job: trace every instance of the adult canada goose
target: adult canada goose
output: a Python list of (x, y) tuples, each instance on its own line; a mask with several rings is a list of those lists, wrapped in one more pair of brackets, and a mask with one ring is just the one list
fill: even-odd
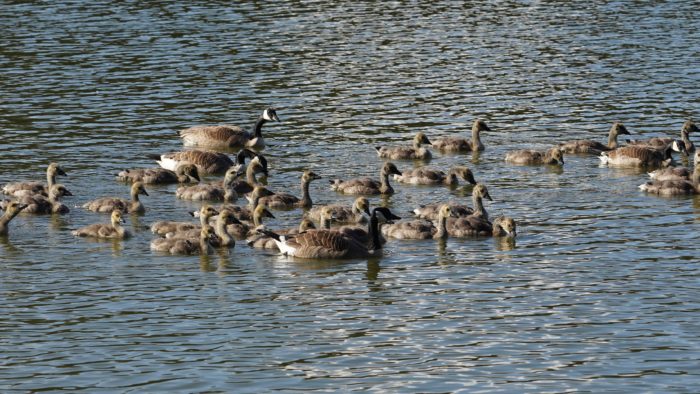
[[(227, 226), (231, 224), (241, 224), (241, 223), (230, 210), (224, 209), (218, 215), (215, 223), (214, 230), (217, 237), (210, 243), (215, 247), (227, 247), (231, 248), (235, 246), (235, 240), (228, 232)], [(187, 239), (196, 238), (199, 234), (202, 227), (212, 227), (207, 223), (191, 229), (179, 232), (168, 233), (165, 238), (174, 238)]]
[(262, 126), (269, 121), (280, 121), (274, 108), (268, 108), (263, 111), (254, 126), (252, 132), (246, 132), (241, 127), (229, 125), (209, 126), (196, 126), (180, 131), (180, 136), (183, 140), (185, 146), (198, 146), (212, 148), (229, 148), (239, 146), (244, 146), (258, 149), (266, 147), (262, 134)]
[(12, 201), (2, 208), (6, 211), (0, 218), (0, 235), (8, 235), (8, 225), (11, 220), (24, 209), (28, 206), (26, 204), (22, 204), (16, 201)]
[(197, 215), (191, 212), (189, 214), (195, 217), (199, 217), (200, 221), (199, 225), (193, 222), (162, 221), (155, 222), (151, 226), (151, 230), (153, 233), (164, 237), (171, 233), (183, 232), (188, 230), (197, 229), (207, 224), (210, 218), (219, 214), (218, 210), (208, 205), (203, 205), (197, 213)]
[(186, 255), (201, 254), (209, 254), (213, 252), (211, 243), (216, 241), (216, 235), (214, 229), (210, 227), (203, 227), (199, 233), (199, 237), (194, 239), (168, 238), (157, 238), (153, 240), (150, 245), (151, 250), (161, 252), (172, 254), (182, 254)]
[(480, 138), (480, 131), (492, 131), (483, 120), (476, 119), (473, 123), (471, 131), (472, 133), (472, 140), (456, 137), (444, 137), (436, 139), (433, 139), (432, 145), (434, 148), (444, 152), (455, 152), (478, 151), (483, 151), (485, 148)]
[[(693, 173), (694, 172), (685, 167), (671, 167), (656, 170), (648, 173), (651, 179), (657, 181), (684, 180), (689, 180)], [(700, 165), (700, 150), (697, 150), (694, 155), (694, 167), (697, 169)]]
[(339, 179), (330, 180), (331, 185), (331, 189), (344, 194), (361, 195), (393, 194), (394, 190), (389, 183), (389, 175), (393, 174), (400, 175), (401, 173), (394, 164), (390, 162), (383, 163), (380, 173), (380, 181), (366, 177), (353, 179), (346, 181)]
[(261, 228), (259, 231), (274, 238), (281, 253), (290, 256), (306, 258), (336, 259), (363, 258), (375, 255), (381, 251), (382, 246), (379, 240), (379, 233), (378, 226), (380, 221), (391, 222), (391, 211), (387, 208), (374, 208), (368, 226), (368, 231), (371, 240), (365, 244), (359, 242), (355, 239), (344, 235), (338, 231), (325, 229), (311, 230), (295, 235), (284, 236)]
[(59, 201), (60, 198), (64, 196), (72, 196), (73, 194), (64, 186), (60, 184), (53, 184), (50, 189), (48, 198), (40, 194), (30, 196), (24, 195), (18, 199), (19, 203), (27, 205), (23, 212), (38, 214), (49, 214), (56, 213), (63, 214), (67, 213), (71, 210)]
[(127, 200), (123, 198), (111, 197), (104, 197), (85, 203), (82, 207), (91, 211), (104, 213), (119, 210), (125, 213), (139, 213), (141, 214), (145, 212), (145, 207), (139, 199), (139, 195), (148, 195), (142, 182), (134, 182), (131, 187), (131, 200)]
[[(689, 138), (689, 134), (692, 132), (699, 132), (700, 130), (691, 120), (687, 120), (683, 125), (681, 129), (681, 140), (685, 148), (686, 152), (691, 152), (695, 150), (695, 147), (693, 143)], [(640, 146), (646, 146), (658, 149), (663, 149), (675, 140), (672, 138), (662, 138), (656, 137), (651, 139), (641, 140), (626, 140), (631, 145)]]
[[(249, 236), (246, 241), (248, 245), (254, 248), (272, 250), (279, 250), (276, 242), (272, 237), (262, 234), (256, 231), (256, 233)], [(286, 229), (277, 231), (278, 234), (283, 235), (299, 234), (309, 230), (312, 230), (316, 228), (312, 221), (304, 217), (297, 228)], [(259, 229), (264, 229), (264, 226), (260, 226)]]
[(563, 152), (559, 147), (553, 147), (544, 152), (526, 149), (524, 150), (519, 150), (508, 152), (505, 157), (505, 161), (513, 164), (530, 165), (564, 165)]
[(445, 204), (441, 206), (438, 217), (437, 226), (430, 221), (423, 219), (417, 219), (389, 224), (382, 227), (382, 234), (387, 237), (398, 239), (446, 239), (448, 236), (447, 227), (447, 218), (451, 216), (451, 211), (449, 205)]
[(235, 237), (239, 239), (243, 239), (248, 237), (255, 233), (256, 228), (263, 226), (263, 218), (276, 218), (263, 204), (258, 204), (253, 211), (253, 218), (252, 223), (247, 221), (242, 221), (238, 224), (231, 224), (227, 227), (227, 231)]
[(401, 175), (394, 175), (394, 179), (401, 183), (417, 185), (441, 185), (454, 186), (458, 184), (458, 177), (468, 182), (473, 185), (477, 183), (472, 172), (469, 168), (462, 166), (457, 166), (450, 169), (447, 174), (442, 171), (428, 167), (424, 167), (403, 171)]
[(414, 138), (412, 147), (376, 147), (377, 153), (380, 158), (383, 158), (395, 160), (399, 159), (408, 160), (412, 159), (427, 160), (432, 158), (431, 152), (424, 147), (422, 147), (422, 144), (432, 144), (423, 132), (418, 132)]
[(145, 184), (160, 184), (183, 183), (196, 183), (201, 181), (198, 170), (196, 165), (189, 163), (185, 163), (177, 166), (176, 170), (173, 171), (163, 168), (134, 169), (124, 170), (118, 173), (116, 180), (124, 182), (141, 182)]
[(447, 228), (450, 237), (467, 237), (483, 235), (484, 236), (505, 236), (516, 237), (516, 224), (514, 220), (510, 218), (502, 216), (495, 219), (493, 224), (483, 217), (471, 215), (466, 217), (448, 219)]
[(690, 179), (680, 179), (659, 181), (659, 180), (647, 182), (639, 186), (640, 190), (651, 193), (668, 196), (677, 195), (687, 195), (700, 193), (700, 166), (696, 165)]
[(240, 167), (234, 166), (229, 168), (226, 172), (222, 183), (199, 184), (191, 186), (181, 186), (177, 188), (176, 193), (177, 198), (188, 200), (207, 200), (233, 202), (238, 198), (238, 194), (233, 187), (233, 183), (240, 175)]
[(25, 195), (34, 195), (39, 194), (48, 195), (51, 186), (55, 184), (57, 175), (65, 176), (67, 175), (63, 169), (56, 163), (50, 163), (46, 171), (47, 184), (45, 186), (43, 183), (34, 181), (24, 182), (15, 182), (7, 183), (2, 189), (4, 194), (11, 195), (17, 197)]
[(157, 155), (147, 155), (147, 157), (154, 159), (163, 168), (173, 171), (175, 171), (179, 165), (188, 163), (197, 165), (199, 175), (206, 175), (219, 174), (223, 173), (235, 164), (233, 160), (227, 155), (223, 153), (209, 151), (195, 150), (189, 150), (185, 151), (174, 152)]
[(370, 215), (369, 205), (369, 201), (366, 197), (360, 196), (353, 202), (352, 206), (348, 206), (336, 204), (332, 205), (318, 206), (311, 208), (306, 214), (307, 217), (319, 223), (321, 219), (322, 210), (329, 209), (330, 214), (334, 217), (334, 221), (338, 224), (345, 224), (366, 223)]
[(301, 199), (289, 193), (276, 193), (273, 195), (262, 197), (258, 202), (264, 204), (271, 209), (290, 209), (299, 207), (302, 208), (309, 208), (313, 205), (309, 192), (309, 186), (311, 181), (322, 178), (311, 170), (305, 170), (302, 175), (301, 180), (301, 187), (302, 195)]
[[(492, 202), (492, 199), (485, 185), (479, 183), (473, 188), (472, 192), (473, 208), (463, 205), (448, 203), (451, 211), (451, 216), (456, 217), (461, 217), (473, 215), (488, 218), (488, 214), (483, 205), (483, 199), (485, 198)], [(423, 205), (413, 210), (413, 213), (419, 218), (426, 219), (434, 221), (438, 219), (440, 207), (444, 204), (440, 203), (441, 204), (435, 204)]]
[(108, 238), (115, 239), (124, 239), (130, 237), (130, 233), (120, 225), (124, 222), (122, 211), (117, 209), (111, 212), (111, 224), (94, 224), (86, 226), (72, 232), (72, 235), (84, 237)]
[(667, 147), (662, 150), (643, 146), (626, 146), (610, 151), (601, 153), (600, 159), (603, 164), (619, 167), (668, 167), (673, 161), (672, 152), (677, 151), (686, 153), (685, 146), (682, 141), (674, 140)]
[(606, 145), (597, 141), (587, 140), (575, 140), (562, 143), (558, 146), (567, 154), (593, 154), (597, 155), (604, 151), (609, 151), (618, 148), (618, 136), (622, 134), (629, 135), (631, 134), (621, 122), (615, 122), (611, 127), (609, 131), (608, 144)]

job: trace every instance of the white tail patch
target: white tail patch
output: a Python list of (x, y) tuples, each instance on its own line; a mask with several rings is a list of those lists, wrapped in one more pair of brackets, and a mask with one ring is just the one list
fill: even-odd
[(161, 160), (157, 161), (157, 162), (162, 168), (167, 169), (172, 171), (176, 171), (175, 170), (179, 163), (179, 161), (169, 158), (161, 156)]

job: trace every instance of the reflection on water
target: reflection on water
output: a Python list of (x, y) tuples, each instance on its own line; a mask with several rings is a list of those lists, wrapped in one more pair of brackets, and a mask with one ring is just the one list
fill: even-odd
[[(70, 175), (60, 180), (75, 194), (63, 202), (71, 208), (69, 215), (19, 215), (10, 225), (10, 236), (0, 237), (1, 391), (284, 391), (477, 392), (573, 391), (689, 392), (699, 383), (693, 362), (696, 350), (699, 197), (661, 198), (642, 194), (636, 187), (647, 179), (645, 170), (602, 167), (596, 157), (567, 155), (564, 167), (509, 165), (502, 160), (509, 149), (544, 149), (560, 141), (583, 138), (605, 141), (611, 122), (623, 121), (638, 139), (677, 134), (685, 119), (698, 118), (696, 89), (700, 75), (687, 58), (700, 50), (694, 3), (623, 2), (594, 3), (380, 3), (196, 4), (173, 2), (107, 3), (61, 3), (5, 2), (0, 10), (3, 43), (0, 47), (0, 132), (3, 144), (0, 183), (21, 179), (44, 179), (46, 164), (59, 161)], [(113, 180), (120, 169), (155, 166), (147, 155), (182, 149), (177, 131), (196, 124), (236, 123), (247, 129), (266, 106), (274, 105), (283, 121), (264, 128), (272, 190), (298, 193), (299, 171), (308, 168), (324, 176), (310, 190), (314, 203), (352, 203), (353, 197), (330, 192), (327, 179), (378, 175), (380, 164), (374, 146), (407, 144), (418, 130), (430, 137), (469, 136), (474, 118), (484, 119), (493, 130), (481, 135), (486, 151), (445, 155), (435, 151), (428, 165), (445, 171), (456, 165), (468, 166), (494, 197), (484, 205), (492, 218), (505, 214), (518, 220), (518, 237), (450, 239), (443, 241), (389, 241), (382, 257), (341, 262), (294, 259), (248, 247), (244, 242), (207, 256), (171, 256), (150, 252), (150, 224), (157, 220), (188, 220), (201, 203), (175, 199), (176, 185), (148, 187), (145, 216), (129, 215), (130, 240), (102, 241), (72, 237), (70, 230), (108, 219), (80, 208), (84, 202), (102, 196), (128, 196), (128, 187)], [(386, 205), (404, 218), (418, 205), (446, 201), (471, 203), (472, 186), (417, 187), (393, 183), (396, 195), (370, 198), (372, 206)], [(276, 211), (270, 228), (296, 227), (301, 211)], [(396, 161), (398, 168), (416, 168), (426, 162)]]

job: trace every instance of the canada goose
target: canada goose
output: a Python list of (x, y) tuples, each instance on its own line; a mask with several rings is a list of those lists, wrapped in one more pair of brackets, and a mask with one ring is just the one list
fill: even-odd
[(125, 213), (145, 213), (145, 208), (143, 204), (139, 199), (139, 195), (149, 196), (148, 195), (142, 182), (134, 182), (131, 187), (131, 200), (127, 200), (122, 198), (112, 197), (105, 197), (94, 200), (84, 204), (83, 207), (91, 211), (104, 213), (119, 210)]
[(207, 200), (233, 202), (238, 198), (238, 194), (233, 187), (233, 182), (237, 179), (240, 174), (240, 167), (234, 165), (226, 171), (223, 182), (219, 183), (199, 184), (191, 186), (181, 186), (177, 188), (176, 193), (177, 198), (188, 200)]
[[(478, 183), (472, 191), (473, 208), (463, 205), (449, 203), (452, 217), (461, 217), (473, 215), (488, 218), (488, 214), (483, 205), (483, 198), (493, 201), (485, 185)], [(426, 219), (434, 221), (438, 219), (440, 207), (444, 204), (430, 204), (421, 206), (413, 210), (413, 213), (419, 218)]]
[[(657, 149), (663, 149), (675, 140), (672, 138), (662, 138), (656, 137), (651, 139), (641, 140), (626, 140), (630, 145), (651, 147)], [(689, 138), (689, 134), (692, 132), (700, 132), (700, 130), (691, 120), (687, 120), (683, 125), (681, 129), (681, 140), (685, 148), (686, 152), (691, 152), (695, 150), (694, 144)]]
[(156, 222), (151, 225), (151, 232), (160, 236), (165, 236), (170, 233), (184, 232), (185, 231), (200, 228), (208, 223), (209, 218), (219, 214), (218, 210), (208, 205), (203, 205), (197, 213), (197, 215), (191, 212), (189, 214), (200, 219), (200, 224), (192, 222), (161, 221)]
[(700, 166), (696, 165), (690, 179), (680, 179), (659, 181), (659, 180), (647, 182), (639, 186), (640, 190), (651, 193), (668, 196), (677, 195), (687, 195), (700, 193)]
[(380, 221), (390, 222), (391, 212), (386, 208), (374, 208), (368, 226), (368, 232), (371, 236), (368, 243), (364, 244), (335, 230), (311, 230), (295, 235), (285, 236), (263, 229), (257, 230), (274, 238), (281, 253), (290, 256), (306, 258), (338, 259), (355, 258), (362, 258), (372, 256), (381, 251), (382, 246), (379, 241), (379, 234), (378, 225)]
[(17, 197), (25, 195), (34, 195), (39, 194), (48, 195), (51, 186), (55, 184), (57, 175), (65, 176), (67, 175), (63, 169), (56, 163), (50, 163), (46, 171), (47, 184), (45, 185), (40, 182), (15, 182), (7, 183), (2, 189), (4, 194), (11, 195)]
[(462, 166), (457, 166), (450, 169), (446, 175), (445, 172), (428, 167), (423, 167), (415, 169), (403, 171), (401, 175), (394, 175), (394, 179), (401, 183), (417, 185), (442, 185), (453, 186), (458, 184), (458, 177), (460, 177), (471, 184), (476, 184), (473, 173), (469, 168)]
[(120, 225), (124, 222), (122, 211), (116, 209), (111, 212), (111, 224), (94, 224), (86, 226), (72, 232), (72, 235), (84, 237), (108, 238), (117, 239), (124, 239), (130, 237), (130, 233)]
[(17, 200), (22, 204), (26, 204), (27, 206), (24, 212), (38, 214), (49, 214), (56, 213), (63, 214), (67, 213), (71, 210), (59, 201), (60, 198), (64, 196), (72, 196), (73, 194), (64, 186), (60, 184), (53, 184), (50, 189), (48, 198), (40, 194), (32, 196), (22, 196)]
[(456, 137), (445, 137), (434, 139), (432, 145), (434, 148), (444, 152), (455, 152), (478, 151), (483, 151), (485, 148), (480, 138), (480, 131), (492, 131), (483, 120), (477, 119), (473, 123), (471, 131), (472, 131), (472, 140)]
[(241, 127), (228, 125), (210, 126), (196, 126), (180, 131), (180, 138), (182, 138), (185, 146), (199, 146), (211, 148), (229, 148), (239, 146), (245, 146), (259, 149), (265, 147), (265, 143), (262, 134), (262, 126), (269, 121), (280, 121), (274, 108), (268, 108), (263, 111), (253, 128), (252, 132), (245, 132)]
[(242, 180), (237, 178), (230, 184), (234, 191), (239, 195), (247, 194), (252, 192), (256, 186), (261, 185), (256, 178), (255, 174), (261, 173), (265, 176), (268, 176), (266, 165), (263, 165), (261, 161), (262, 156), (261, 155), (252, 159), (250, 163), (245, 167), (246, 180)]
[[(230, 210), (224, 209), (218, 214), (214, 229), (217, 238), (211, 242), (212, 246), (217, 247), (226, 247), (233, 248), (235, 245), (235, 240), (228, 232), (227, 226), (231, 224), (242, 224)], [(212, 227), (207, 223), (203, 224), (192, 229), (167, 234), (165, 238), (174, 238), (187, 239), (196, 238), (199, 234), (202, 227)]]
[[(343, 234), (343, 235), (354, 239), (362, 244), (366, 244), (369, 243), (372, 236), (368, 231), (367, 227), (356, 224), (352, 224), (348, 225), (344, 225), (334, 229)], [(386, 222), (391, 221), (391, 222), (402, 219), (389, 211), (384, 211), (384, 220), (378, 223), (378, 240), (380, 245), (386, 244), (387, 240), (382, 233), (382, 227)], [(331, 229), (331, 222), (336, 222), (332, 209), (328, 208), (322, 211), (321, 217), (320, 228)]]
[(409, 160), (411, 159), (428, 160), (432, 158), (431, 152), (422, 146), (422, 144), (432, 144), (423, 132), (418, 132), (414, 138), (412, 147), (376, 147), (377, 153), (380, 158), (385, 158), (394, 160), (401, 159)]
[(328, 208), (336, 223), (339, 224), (348, 224), (363, 223), (367, 221), (370, 215), (369, 202), (366, 197), (360, 196), (353, 203), (351, 207), (347, 206), (335, 204), (333, 205), (319, 206), (311, 208), (306, 214), (307, 217), (317, 222), (321, 221), (321, 216), (322, 210)]
[(447, 228), (450, 237), (467, 237), (483, 235), (486, 236), (504, 236), (516, 237), (516, 224), (513, 219), (503, 216), (496, 218), (493, 223), (489, 222), (486, 218), (472, 215), (467, 217), (453, 218), (448, 219)]
[[(277, 244), (273, 238), (256, 231), (257, 232), (247, 238), (247, 244), (255, 249), (279, 250)], [(299, 234), (309, 230), (312, 230), (316, 228), (312, 221), (304, 217), (297, 228), (286, 229), (277, 231), (278, 234), (283, 235)], [(260, 226), (255, 230), (263, 229), (266, 227)]]
[(626, 146), (614, 150), (601, 153), (600, 159), (603, 164), (620, 167), (667, 167), (673, 162), (672, 153), (674, 151), (685, 152), (685, 145), (681, 141), (675, 140), (662, 150), (641, 146)]
[(251, 236), (257, 227), (263, 226), (263, 218), (276, 218), (263, 204), (258, 204), (253, 211), (253, 218), (252, 223), (243, 221), (238, 224), (229, 224), (226, 230), (235, 237), (239, 239), (243, 239)]
[(270, 196), (262, 197), (259, 202), (260, 203), (264, 204), (271, 209), (288, 209), (300, 207), (301, 208), (309, 208), (313, 205), (309, 192), (309, 186), (311, 181), (321, 179), (321, 177), (315, 173), (309, 170), (303, 172), (301, 179), (301, 185), (302, 195), (301, 199), (288, 193), (276, 193)]
[(559, 147), (553, 147), (544, 152), (526, 149), (524, 150), (519, 150), (508, 152), (505, 157), (505, 161), (513, 164), (530, 165), (564, 165), (563, 152)]
[(173, 171), (175, 171), (179, 165), (188, 163), (197, 165), (199, 175), (210, 175), (223, 173), (236, 163), (232, 160), (227, 154), (209, 151), (195, 150), (184, 151), (174, 152), (157, 155), (147, 155), (147, 157), (154, 159), (163, 168)]
[(145, 184), (159, 184), (182, 183), (196, 183), (201, 181), (196, 164), (185, 163), (177, 166), (175, 171), (162, 168), (134, 169), (124, 170), (118, 173), (116, 180), (124, 182), (141, 182)]
[(389, 175), (393, 174), (400, 175), (401, 173), (394, 164), (390, 162), (385, 162), (381, 169), (380, 176), (380, 181), (365, 177), (366, 178), (358, 178), (345, 181), (338, 179), (330, 180), (331, 185), (331, 189), (345, 194), (362, 195), (393, 194), (394, 190), (389, 183)]
[[(693, 172), (689, 169), (685, 167), (671, 167), (656, 170), (648, 173), (651, 179), (657, 181), (682, 180), (689, 180)], [(694, 167), (697, 169), (700, 165), (700, 149), (694, 153)]]
[(451, 210), (449, 205), (445, 204), (441, 206), (438, 217), (437, 226), (430, 221), (423, 219), (417, 219), (386, 225), (382, 227), (382, 234), (388, 237), (398, 239), (446, 239), (448, 235), (446, 226), (447, 222), (447, 218), (451, 216)]
[(618, 148), (618, 135), (624, 134), (629, 135), (631, 134), (621, 122), (615, 122), (610, 128), (607, 145), (601, 143), (597, 141), (587, 140), (575, 140), (562, 143), (558, 146), (567, 154), (593, 154), (597, 155), (604, 151), (609, 151)]
[(275, 193), (263, 186), (255, 186), (252, 192), (245, 196), (248, 201), (249, 201), (249, 205), (253, 207), (258, 207), (259, 203), (262, 198), (270, 196), (275, 195)]
[(213, 252), (211, 244), (212, 242), (216, 242), (216, 235), (214, 229), (210, 227), (203, 227), (199, 233), (199, 237), (194, 239), (168, 238), (157, 238), (153, 240), (150, 245), (151, 250), (161, 252), (172, 254), (182, 254), (186, 255), (201, 254), (209, 254)]
[(11, 220), (24, 209), (28, 206), (26, 204), (22, 204), (16, 201), (12, 201), (2, 208), (6, 211), (1, 218), (0, 216), (0, 235), (8, 235), (8, 225)]

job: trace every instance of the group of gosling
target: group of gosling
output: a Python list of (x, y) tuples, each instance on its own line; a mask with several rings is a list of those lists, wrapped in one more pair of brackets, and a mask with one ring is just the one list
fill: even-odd
[[(181, 199), (224, 202), (221, 206), (204, 205), (191, 215), (199, 218), (199, 223), (162, 221), (153, 223), (150, 230), (158, 236), (151, 243), (152, 250), (176, 254), (210, 253), (214, 247), (233, 247), (237, 239), (244, 239), (251, 247), (278, 250), (288, 256), (326, 259), (361, 258), (379, 254), (387, 238), (404, 239), (445, 239), (449, 237), (494, 236), (516, 237), (516, 221), (504, 215), (491, 221), (483, 205), (483, 199), (492, 200), (485, 185), (477, 182), (470, 168), (458, 166), (446, 172), (426, 166), (401, 172), (392, 161), (382, 164), (379, 180), (366, 177), (347, 180), (330, 180), (331, 189), (341, 194), (358, 195), (352, 206), (337, 205), (313, 206), (309, 193), (309, 183), (321, 177), (308, 169), (301, 176), (301, 198), (288, 193), (276, 193), (266, 187), (262, 178), (268, 175), (267, 160), (258, 152), (266, 146), (261, 129), (266, 122), (280, 120), (273, 108), (266, 108), (250, 132), (231, 125), (191, 127), (180, 132), (184, 145), (194, 149), (152, 156), (161, 167), (156, 168), (124, 170), (117, 175), (117, 180), (131, 183), (131, 199), (104, 197), (86, 203), (82, 206), (90, 211), (111, 213), (111, 223), (95, 224), (72, 231), (77, 236), (124, 239), (131, 234), (121, 226), (124, 214), (146, 212), (139, 195), (149, 196), (144, 185), (177, 183), (176, 196)], [(700, 155), (695, 153), (695, 171), (680, 167), (671, 167), (673, 150), (684, 153), (695, 151), (688, 134), (699, 129), (689, 120), (683, 126), (680, 140), (666, 138), (632, 141), (626, 146), (618, 147), (618, 135), (630, 134), (622, 124), (616, 122), (610, 130), (607, 144), (589, 140), (568, 141), (546, 151), (520, 150), (506, 153), (505, 162), (528, 165), (564, 165), (563, 154), (597, 154), (607, 165), (662, 168), (650, 173), (653, 181), (640, 186), (643, 190), (661, 194), (700, 193)], [(390, 175), (398, 182), (411, 185), (457, 185), (459, 177), (472, 185), (473, 206), (445, 203), (420, 206), (414, 210), (415, 219), (403, 220), (384, 207), (371, 208), (366, 196), (394, 194), (389, 181)], [(0, 235), (7, 234), (7, 224), (20, 212), (40, 214), (67, 213), (70, 209), (59, 201), (72, 193), (64, 186), (56, 183), (56, 177), (67, 173), (58, 165), (52, 162), (47, 168), (47, 182), (17, 182), (5, 184), (2, 191), (15, 199), (0, 202), (5, 213), (0, 219)], [(442, 152), (453, 153), (485, 150), (479, 133), (491, 130), (485, 122), (477, 119), (473, 124), (471, 138), (445, 137), (430, 141), (424, 133), (417, 133), (411, 146), (376, 147), (378, 157), (391, 160), (427, 160), (433, 156), (425, 144)], [(266, 218), (275, 218), (270, 210), (297, 208), (305, 211), (298, 228), (271, 230), (262, 223)], [(204, 183), (199, 176), (222, 174), (224, 180)], [(241, 148), (234, 160), (216, 149)], [(246, 206), (233, 205), (243, 195), (250, 203)]]

